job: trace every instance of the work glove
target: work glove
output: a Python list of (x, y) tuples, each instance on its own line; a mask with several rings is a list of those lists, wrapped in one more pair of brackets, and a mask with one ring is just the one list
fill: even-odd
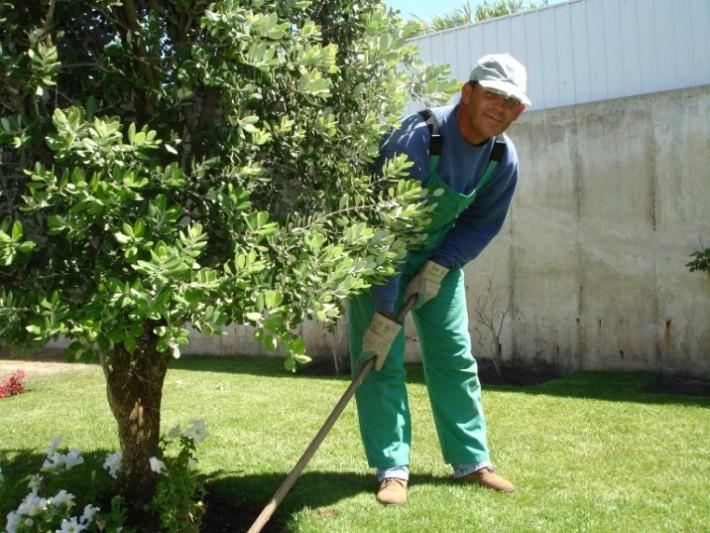
[(356, 363), (358, 367), (368, 360), (374, 355), (376, 359), (374, 369), (379, 371), (382, 367), (395, 339), (402, 328), (401, 324), (379, 313), (375, 313), (371, 322), (368, 328), (363, 335), (362, 342), (362, 351)]
[(418, 274), (410, 281), (405, 290), (404, 299), (406, 302), (412, 295), (417, 294), (417, 301), (414, 307), (418, 309), (423, 306), (426, 302), (434, 298), (438, 294), (443, 279), (450, 270), (430, 260), (428, 260)]

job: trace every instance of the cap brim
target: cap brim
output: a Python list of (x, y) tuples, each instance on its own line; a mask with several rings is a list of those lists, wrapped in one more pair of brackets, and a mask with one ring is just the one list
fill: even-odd
[(508, 82), (496, 80), (479, 80), (478, 83), (483, 87), (497, 90), (502, 92), (509, 96), (511, 96), (518, 99), (527, 106), (531, 105), (530, 99), (521, 91), (519, 87)]

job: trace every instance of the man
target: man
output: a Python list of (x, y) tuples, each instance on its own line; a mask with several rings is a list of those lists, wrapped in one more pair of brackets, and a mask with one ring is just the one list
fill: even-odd
[(350, 349), (354, 372), (373, 353), (377, 359), (374, 372), (370, 372), (356, 395), (361, 433), (369, 465), (376, 468), (380, 484), (376, 499), (383, 504), (403, 504), (406, 500), (411, 432), (405, 384), (404, 357), (404, 336), (401, 325), (394, 321), (395, 312), (410, 296), (418, 299), (412, 312), (421, 346), (423, 368), (439, 440), (446, 463), (453, 465), (455, 478), (501, 492), (514, 492), (513, 485), (494, 472), (489, 458), (476, 361), (472, 357), (462, 267), (475, 258), (500, 230), (510, 205), (518, 174), (518, 159), (512, 142), (502, 134), (530, 103), (526, 95), (526, 69), (509, 54), (493, 54), (482, 57), (471, 72), (470, 81), (463, 85), (459, 104), (410, 115), (383, 143), (377, 169), (392, 155), (404, 153), (415, 163), (409, 173), (429, 190), (428, 200), (435, 205), (424, 248), (410, 251), (399, 272), (384, 285), (350, 300)]

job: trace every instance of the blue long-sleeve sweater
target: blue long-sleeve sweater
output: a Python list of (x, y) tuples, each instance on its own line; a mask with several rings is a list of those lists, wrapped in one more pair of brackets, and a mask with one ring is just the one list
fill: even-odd
[[(478, 256), (499, 231), (506, 217), (517, 181), (518, 173), (518, 158), (512, 141), (506, 137), (506, 150), (489, 183), (477, 196), (476, 200), (458, 218), (455, 224), (438, 247), (432, 250), (429, 259), (448, 268), (460, 268)], [(472, 145), (461, 134), (454, 112), (455, 106), (432, 108), (444, 140), (442, 152), (437, 165), (437, 172), (452, 189), (460, 193), (467, 194), (473, 190), (484, 174), (495, 139), (491, 138), (480, 145)], [(418, 113), (405, 118), (400, 127), (387, 136), (380, 149), (380, 155), (375, 165), (375, 172), (380, 173), (385, 161), (395, 155), (406, 154), (414, 164), (409, 173), (410, 178), (422, 181), (427, 177), (429, 170), (429, 149), (430, 135), (427, 125)], [(372, 292), (377, 312), (392, 313), (398, 296), (400, 270), (384, 285), (373, 287)]]

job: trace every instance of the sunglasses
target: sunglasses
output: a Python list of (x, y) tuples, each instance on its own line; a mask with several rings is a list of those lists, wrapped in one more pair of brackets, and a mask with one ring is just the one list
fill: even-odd
[(511, 96), (502, 91), (494, 89), (481, 87), (485, 98), (491, 99), (498, 98), (502, 97), (504, 101), (504, 105), (507, 109), (512, 110), (517, 109), (521, 105), (522, 101), (514, 96)]

